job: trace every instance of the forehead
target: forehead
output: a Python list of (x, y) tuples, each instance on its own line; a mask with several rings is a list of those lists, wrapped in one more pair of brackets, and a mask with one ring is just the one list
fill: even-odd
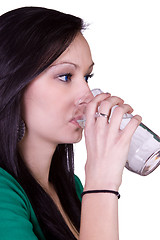
[(69, 46), (60, 56), (54, 63), (55, 64), (57, 64), (61, 62), (67, 62), (71, 61), (75, 63), (76, 65), (85, 64), (89, 65), (93, 63), (92, 58), (90, 48), (86, 40), (80, 32), (75, 38), (71, 44)]

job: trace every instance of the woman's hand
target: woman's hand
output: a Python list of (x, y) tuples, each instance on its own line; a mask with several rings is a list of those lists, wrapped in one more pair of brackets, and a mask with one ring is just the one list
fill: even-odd
[[(85, 138), (87, 151), (87, 160), (85, 168), (86, 175), (85, 190), (98, 189), (107, 189), (118, 190), (122, 180), (122, 175), (124, 167), (126, 163), (130, 144), (131, 138), (141, 121), (141, 117), (137, 115), (132, 118), (126, 127), (122, 130), (120, 130), (120, 126), (124, 113), (132, 113), (133, 109), (129, 105), (125, 104), (123, 100), (117, 97), (107, 94), (103, 93), (98, 95), (87, 105), (86, 114)], [(109, 116), (112, 108), (114, 105), (118, 105), (113, 112), (109, 123), (107, 118), (100, 116), (102, 117), (95, 118), (95, 114), (97, 111), (105, 114)]]

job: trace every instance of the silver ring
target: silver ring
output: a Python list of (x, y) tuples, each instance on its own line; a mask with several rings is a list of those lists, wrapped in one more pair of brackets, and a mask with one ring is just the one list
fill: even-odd
[(97, 112), (96, 115), (98, 117), (102, 117), (100, 116), (107, 118), (108, 120), (109, 116), (106, 114)]

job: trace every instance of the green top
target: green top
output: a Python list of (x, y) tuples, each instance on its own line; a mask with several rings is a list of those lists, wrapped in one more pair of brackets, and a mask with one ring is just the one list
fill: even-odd
[[(29, 200), (25, 192), (18, 182), (7, 172), (4, 169), (0, 168), (0, 239), (5, 240), (20, 240), (18, 239), (25, 240), (45, 240), (45, 238), (40, 227), (37, 219), (33, 209)], [(81, 194), (83, 190), (82, 184), (77, 176), (75, 176), (75, 180), (77, 195), (81, 201)]]

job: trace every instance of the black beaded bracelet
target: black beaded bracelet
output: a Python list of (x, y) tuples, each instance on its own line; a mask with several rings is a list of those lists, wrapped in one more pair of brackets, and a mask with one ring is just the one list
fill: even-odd
[(110, 193), (115, 194), (118, 198), (119, 200), (120, 196), (119, 192), (111, 190), (89, 190), (87, 191), (82, 192), (81, 196), (82, 198), (85, 194), (94, 193)]

